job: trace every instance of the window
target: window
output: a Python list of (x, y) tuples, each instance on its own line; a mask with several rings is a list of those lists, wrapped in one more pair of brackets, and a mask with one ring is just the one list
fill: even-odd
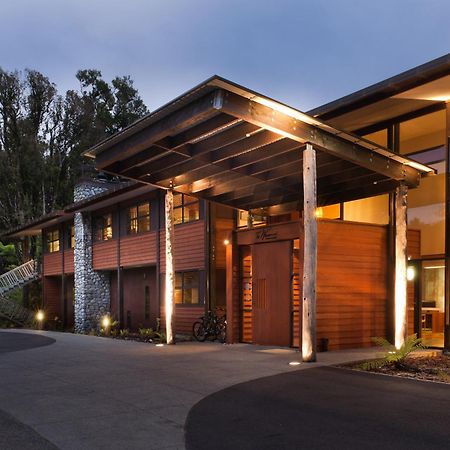
[(48, 232), (46, 236), (47, 250), (49, 253), (58, 252), (60, 249), (59, 232), (58, 230), (54, 230), (49, 232)]
[(145, 286), (144, 291), (144, 319), (147, 320), (150, 318), (150, 293), (149, 286)]
[(199, 272), (177, 272), (175, 276), (175, 304), (200, 304), (199, 287)]
[(129, 208), (128, 217), (128, 234), (134, 234), (149, 231), (150, 229), (150, 203), (145, 203), (140, 205)]
[(67, 248), (74, 249), (75, 247), (75, 240), (74, 229), (74, 225), (72, 224), (67, 227), (67, 232), (68, 240), (67, 245), (66, 243)]
[(243, 210), (239, 210), (238, 213), (238, 221), (237, 226), (238, 228), (247, 227), (254, 227), (267, 224), (267, 218), (264, 216), (256, 214), (252, 214), (250, 215), (248, 211)]
[(95, 240), (99, 241), (103, 241), (112, 239), (113, 235), (112, 234), (112, 214), (106, 214), (95, 219)]
[(186, 223), (192, 221), (199, 220), (199, 202), (197, 198), (193, 197), (183, 194), (174, 194), (174, 224)]

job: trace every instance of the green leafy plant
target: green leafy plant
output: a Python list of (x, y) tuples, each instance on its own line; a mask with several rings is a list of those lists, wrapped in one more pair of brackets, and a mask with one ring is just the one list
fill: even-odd
[(427, 348), (422, 343), (422, 339), (418, 338), (415, 333), (407, 338), (402, 346), (398, 349), (392, 344), (384, 338), (376, 337), (371, 340), (385, 350), (385, 355), (381, 358), (363, 363), (360, 367), (364, 370), (371, 370), (390, 365), (394, 366), (399, 369), (408, 369), (408, 367), (405, 363), (407, 357), (415, 351)]
[(129, 330), (127, 329), (121, 329), (120, 331), (119, 329), (119, 334), (120, 338), (126, 339), (129, 335)]
[(157, 333), (151, 328), (139, 328), (139, 335), (142, 340), (146, 341), (150, 341), (154, 338)]

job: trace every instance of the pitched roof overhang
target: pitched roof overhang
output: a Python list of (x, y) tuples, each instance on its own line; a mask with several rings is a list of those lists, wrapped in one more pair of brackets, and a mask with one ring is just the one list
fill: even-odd
[(445, 102), (450, 100), (450, 53), (441, 57), (336, 100), (309, 111), (308, 114), (325, 121), (336, 127), (362, 134), (375, 124), (397, 118), (404, 119), (416, 112), (426, 113), (445, 108)]
[(311, 143), (317, 151), (318, 204), (324, 205), (371, 196), (391, 191), (401, 182), (413, 187), (418, 186), (421, 175), (432, 174), (433, 169), (403, 157), (364, 139), (337, 129), (293, 108), (217, 76), (215, 76), (84, 153), (94, 159), (98, 169), (162, 188), (172, 187), (176, 190), (239, 209), (278, 208), (284, 204), (293, 209), (300, 208), (303, 188), (302, 175), (302, 151), (307, 143)]

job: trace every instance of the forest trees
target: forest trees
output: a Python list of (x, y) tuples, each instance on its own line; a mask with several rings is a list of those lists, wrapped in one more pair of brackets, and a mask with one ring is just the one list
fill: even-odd
[(9, 72), (0, 69), (0, 234), (72, 202), (73, 186), (80, 173), (82, 161), (81, 153), (107, 136), (123, 128), (148, 112), (130, 77), (115, 77), (111, 84), (103, 80), (101, 72), (97, 70), (80, 70), (76, 75), (80, 85), (79, 90), (69, 90), (63, 95), (58, 92), (56, 86), (45, 75), (33, 70)]

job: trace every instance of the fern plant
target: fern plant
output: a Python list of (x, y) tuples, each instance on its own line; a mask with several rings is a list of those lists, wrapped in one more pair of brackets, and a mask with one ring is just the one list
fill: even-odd
[(372, 341), (384, 349), (385, 353), (384, 357), (374, 360), (365, 362), (361, 366), (362, 369), (369, 370), (377, 369), (385, 366), (392, 365), (399, 369), (406, 369), (405, 360), (413, 351), (424, 349), (427, 347), (422, 343), (422, 338), (418, 338), (416, 334), (412, 335), (408, 336), (403, 345), (398, 349), (384, 338), (376, 337), (372, 338)]

